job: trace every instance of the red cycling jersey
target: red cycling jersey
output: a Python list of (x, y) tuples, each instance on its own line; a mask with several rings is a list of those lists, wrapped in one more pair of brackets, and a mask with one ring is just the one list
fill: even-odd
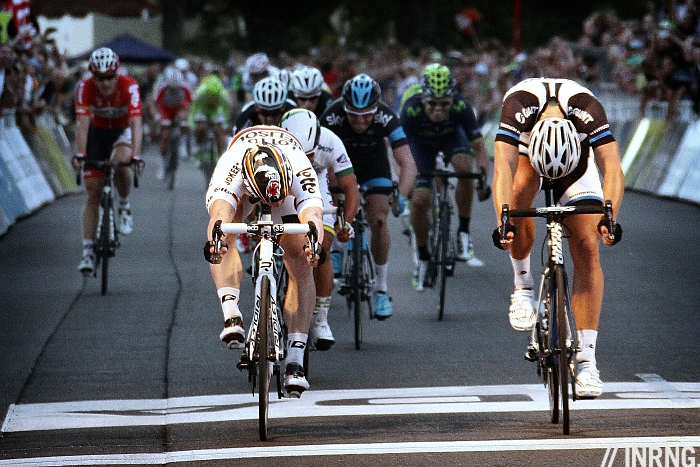
[(91, 117), (91, 125), (98, 128), (128, 128), (130, 117), (142, 116), (142, 104), (140, 96), (139, 84), (135, 79), (119, 74), (115, 92), (111, 96), (107, 97), (100, 95), (93, 77), (82, 80), (77, 87), (76, 96), (76, 115), (86, 115)]

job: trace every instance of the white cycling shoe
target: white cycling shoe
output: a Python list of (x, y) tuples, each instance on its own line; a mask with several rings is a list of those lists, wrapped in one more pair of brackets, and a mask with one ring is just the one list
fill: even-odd
[(327, 310), (315, 311), (313, 315), (309, 332), (309, 337), (313, 347), (318, 350), (328, 350), (335, 342), (334, 338), (327, 320)]
[(536, 312), (533, 306), (533, 290), (529, 289), (516, 289), (510, 298), (511, 303), (509, 307), (509, 318), (511, 326), (518, 331), (530, 331), (534, 328), (536, 321)]
[(131, 234), (133, 230), (133, 218), (131, 214), (130, 209), (120, 208), (119, 211), (119, 232), (125, 235)]
[(594, 362), (581, 362), (577, 364), (576, 377), (576, 383), (575, 387), (577, 399), (594, 399), (602, 394), (602, 383), (599, 372)]

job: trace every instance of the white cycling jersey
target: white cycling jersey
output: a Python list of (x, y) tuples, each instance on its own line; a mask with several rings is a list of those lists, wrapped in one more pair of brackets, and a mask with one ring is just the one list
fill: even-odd
[[(280, 149), (288, 159), (292, 168), (292, 184), (287, 198), (280, 208), (272, 208), (274, 222), (281, 222), (283, 216), (298, 215), (308, 207), (317, 207), (322, 208), (323, 202), (316, 173), (297, 139), (290, 133), (282, 128), (269, 126), (258, 125), (243, 130), (235, 135), (226, 151), (221, 157), (213, 173), (206, 197), (206, 205), (209, 210), (214, 200), (224, 200), (237, 209), (241, 206), (243, 202), (255, 199), (255, 195), (247, 190), (243, 181), (241, 164), (246, 150), (260, 144), (271, 144)], [(243, 206), (244, 211), (248, 210)]]
[[(328, 169), (332, 170), (337, 178), (354, 172), (353, 168), (342, 140), (328, 128), (320, 127), (320, 132), (318, 144), (313, 158), (312, 165), (318, 176), (320, 190), (323, 196), (324, 206), (333, 206), (332, 198), (328, 184)], [(324, 225), (332, 229), (334, 225), (337, 216), (334, 214), (325, 214), (323, 217)]]

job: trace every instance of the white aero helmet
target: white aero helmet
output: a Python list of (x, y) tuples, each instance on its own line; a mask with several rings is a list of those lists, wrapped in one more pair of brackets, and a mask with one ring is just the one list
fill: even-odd
[(571, 121), (561, 118), (548, 118), (538, 121), (530, 133), (529, 154), (530, 163), (537, 172), (544, 178), (555, 179), (569, 175), (579, 163), (581, 155), (581, 147), (578, 132)]
[(104, 47), (96, 50), (92, 53), (89, 62), (88, 68), (91, 73), (100, 75), (102, 74), (115, 73), (119, 67), (119, 57), (110, 48)]
[(255, 53), (247, 58), (245, 65), (246, 70), (250, 75), (260, 74), (268, 70), (270, 63), (268, 56), (264, 53)]
[(297, 108), (289, 111), (284, 114), (279, 125), (290, 132), (300, 140), (303, 149), (307, 155), (315, 151), (320, 137), (320, 124), (314, 113), (305, 109)]
[(309, 67), (304, 67), (294, 71), (292, 74), (290, 84), (290, 90), (294, 93), (295, 97), (306, 98), (311, 98), (319, 96), (322, 91), (324, 82), (322, 74), (317, 68)]
[(257, 82), (253, 89), (253, 99), (258, 108), (265, 110), (275, 110), (284, 106), (287, 98), (287, 89), (279, 79), (272, 77), (266, 77)]

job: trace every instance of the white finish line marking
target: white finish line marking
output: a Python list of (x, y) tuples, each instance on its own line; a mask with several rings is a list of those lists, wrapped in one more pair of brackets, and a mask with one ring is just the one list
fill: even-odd
[(579, 439), (573, 438), (471, 441), (417, 442), (309, 445), (301, 446), (272, 446), (181, 451), (162, 453), (117, 454), (76, 456), (62, 456), (0, 460), (0, 467), (20, 466), (31, 467), (114, 465), (162, 465), (183, 462), (260, 458), (365, 455), (477, 452), (584, 450), (617, 448), (670, 447), (687, 447), (700, 446), (700, 435), (680, 437), (644, 437)]
[[(307, 391), (301, 399), (271, 399), (270, 418), (321, 417), (345, 417), (414, 414), (514, 412), (549, 411), (548, 392), (541, 384), (527, 385), (471, 386), (314, 391)], [(52, 430), (83, 429), (104, 427), (157, 426), (191, 423), (203, 423), (242, 420), (256, 420), (258, 416), (257, 398), (247, 393), (243, 394), (203, 396), (163, 399), (85, 401), (10, 405), (1, 433)], [(700, 408), (700, 383), (664, 383), (664, 393), (657, 390), (658, 385), (644, 382), (605, 383), (605, 395), (595, 400), (577, 401), (571, 404), (571, 410), (673, 409), (684, 408)]]

